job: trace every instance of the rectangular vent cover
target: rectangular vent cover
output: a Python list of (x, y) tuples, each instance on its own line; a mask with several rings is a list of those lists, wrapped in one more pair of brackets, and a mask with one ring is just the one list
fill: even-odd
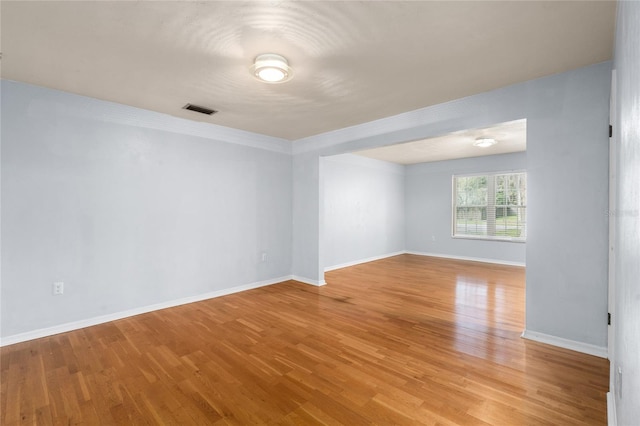
[(208, 115), (212, 115), (218, 112), (215, 110), (204, 107), (191, 104), (187, 104), (182, 108), (189, 110)]

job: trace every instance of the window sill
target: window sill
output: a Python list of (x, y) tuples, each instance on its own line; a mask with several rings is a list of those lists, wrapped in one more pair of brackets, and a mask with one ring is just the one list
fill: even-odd
[(452, 235), (453, 240), (454, 239), (476, 240), (487, 241), (504, 242), (513, 243), (526, 243), (526, 239), (505, 238), (495, 237), (480, 236), (460, 235)]

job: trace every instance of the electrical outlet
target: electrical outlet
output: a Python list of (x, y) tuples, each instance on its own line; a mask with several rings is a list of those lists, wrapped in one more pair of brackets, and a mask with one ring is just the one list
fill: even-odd
[(64, 292), (64, 283), (62, 282), (54, 282), (52, 286), (52, 294), (55, 295), (62, 295)]

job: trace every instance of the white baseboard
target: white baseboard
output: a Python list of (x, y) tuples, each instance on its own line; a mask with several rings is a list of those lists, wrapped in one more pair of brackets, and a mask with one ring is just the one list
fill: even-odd
[(526, 263), (522, 262), (518, 262), (506, 261), (497, 259), (481, 258), (462, 256), (443, 254), (423, 252), (413, 251), (406, 251), (403, 253), (415, 255), (435, 257), (459, 260), (471, 261), (504, 265), (510, 266), (514, 266), (525, 267)]
[(526, 339), (535, 341), (583, 353), (603, 358), (607, 358), (607, 349), (608, 348), (585, 343), (562, 338), (542, 333), (525, 330), (521, 336)]
[(325, 272), (331, 271), (369, 262), (383, 259), (403, 254), (406, 252), (404, 251), (400, 251), (377, 256), (367, 258), (345, 263), (326, 267), (324, 269)]
[(607, 393), (607, 414), (608, 426), (617, 426), (617, 421), (616, 406), (614, 394), (611, 391)]
[(291, 277), (291, 279), (307, 284), (315, 286), (322, 286), (326, 285), (326, 281), (324, 279), (321, 281), (315, 280), (308, 278), (297, 276), (296, 277), (295, 275)]
[(192, 296), (159, 303), (142, 307), (86, 319), (62, 324), (54, 326), (8, 336), (0, 339), (0, 347), (71, 331), (125, 318), (150, 312), (219, 297), (274, 284), (293, 279), (292, 275), (252, 283)]

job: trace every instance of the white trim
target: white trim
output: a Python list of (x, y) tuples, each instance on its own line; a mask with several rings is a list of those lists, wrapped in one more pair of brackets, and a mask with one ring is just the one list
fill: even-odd
[[(608, 242), (609, 246), (608, 267), (608, 310), (611, 320), (608, 327), (608, 345), (609, 358), (611, 362), (611, 385), (613, 385), (615, 374), (613, 374), (615, 351), (615, 339), (616, 323), (614, 320), (616, 317), (616, 263), (617, 247), (616, 242), (617, 238), (616, 233), (618, 219), (616, 214), (610, 214), (616, 211), (618, 202), (618, 195), (617, 178), (618, 142), (616, 139), (616, 132), (612, 132), (609, 142), (609, 208), (608, 217), (609, 229)], [(618, 127), (616, 120), (617, 75), (615, 69), (613, 69), (611, 82), (609, 123), (611, 126)]]
[(525, 330), (524, 331), (521, 336), (523, 338), (575, 351), (603, 358), (607, 358), (607, 348), (602, 346), (598, 346), (581, 342), (575, 341), (554, 336), (542, 333)]
[(526, 263), (522, 262), (517, 262), (501, 260), (497, 259), (481, 258), (462, 256), (451, 255), (445, 254), (432, 253), (413, 251), (406, 251), (403, 253), (415, 255), (435, 257), (459, 260), (471, 261), (504, 265), (513, 266), (526, 267)]
[(405, 251), (400, 251), (381, 255), (367, 258), (345, 263), (326, 267), (324, 269), (325, 272), (331, 271), (361, 264), (383, 259), (403, 254), (405, 254)]
[[(527, 170), (523, 168), (516, 168), (518, 169), (513, 169), (501, 171), (494, 171), (478, 172), (464, 173), (456, 174), (452, 175), (453, 180), (458, 177), (473, 177), (493, 175), (501, 175), (516, 174), (527, 173)], [(502, 155), (501, 153), (496, 155)], [(513, 207), (518, 207), (517, 205)], [(510, 152), (506, 154), (510, 154)]]
[(322, 281), (314, 280), (309, 278), (297, 276), (292, 276), (292, 280), (298, 281), (302, 283), (311, 285), (316, 286), (323, 286), (327, 284), (325, 280), (323, 279)]
[(252, 283), (206, 293), (198, 295), (173, 300), (105, 315), (67, 323), (8, 336), (0, 339), (0, 347), (18, 343), (84, 328), (142, 314), (164, 309), (201, 301), (228, 295), (235, 293), (284, 282), (292, 279), (292, 275)]
[[(515, 243), (526, 244), (526, 239), (516, 239), (511, 237), (495, 236), (494, 237), (490, 236), (482, 236), (459, 234), (461, 235), (453, 235), (452, 233), (451, 238), (454, 239), (484, 241), (495, 241), (500, 242)], [(453, 227), (453, 221), (452, 223), (452, 229)]]
[(616, 406), (614, 394), (611, 391), (607, 393), (607, 414), (608, 426), (617, 426), (617, 421)]

